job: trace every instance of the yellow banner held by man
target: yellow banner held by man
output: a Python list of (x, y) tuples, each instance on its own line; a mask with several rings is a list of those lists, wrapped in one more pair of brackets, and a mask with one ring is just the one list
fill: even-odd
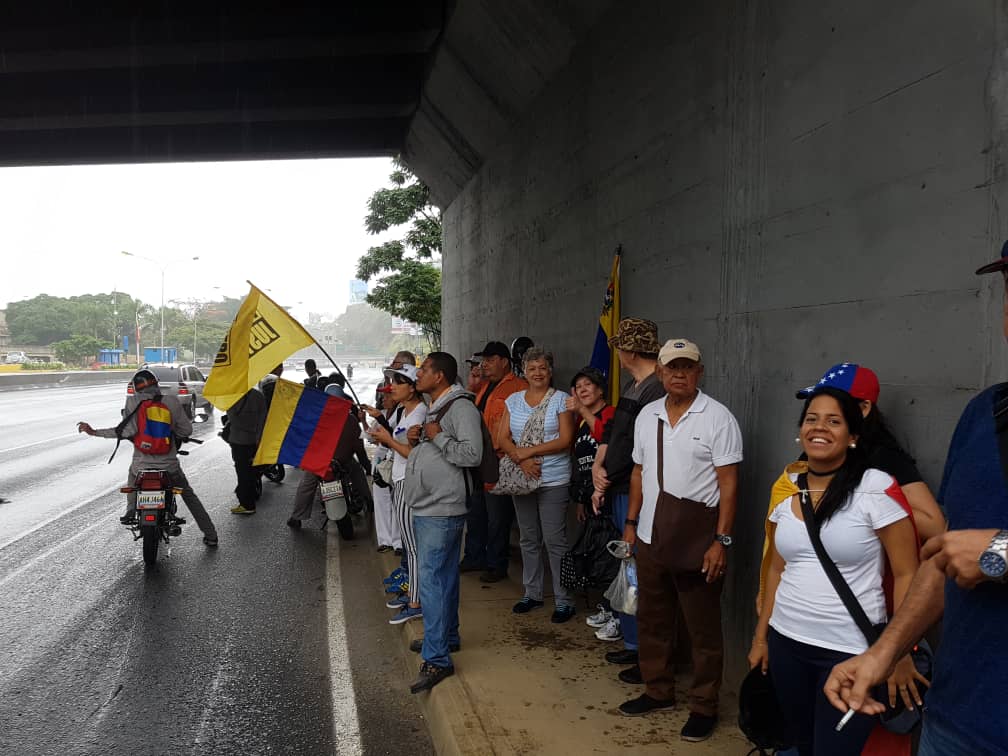
[(287, 357), (316, 342), (312, 336), (284, 309), (278, 305), (255, 286), (250, 284), (250, 291), (241, 306), (215, 358), (213, 368), (204, 387), (204, 397), (220, 410), (225, 411)]

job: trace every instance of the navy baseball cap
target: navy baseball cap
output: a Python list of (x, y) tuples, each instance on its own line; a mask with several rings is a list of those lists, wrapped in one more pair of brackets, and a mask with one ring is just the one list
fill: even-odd
[(1000, 259), (982, 266), (975, 271), (975, 275), (980, 275), (993, 272), (999, 272), (1008, 270), (1008, 241), (1006, 241), (1002, 247)]
[(480, 352), (476, 352), (474, 356), (484, 358), (486, 357), (497, 356), (511, 360), (511, 353), (507, 346), (501, 342), (497, 341), (490, 341)]

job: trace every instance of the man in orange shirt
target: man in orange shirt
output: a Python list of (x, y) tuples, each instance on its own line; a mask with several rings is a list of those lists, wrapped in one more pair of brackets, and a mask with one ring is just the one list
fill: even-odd
[[(507, 576), (510, 533), (514, 512), (512, 497), (490, 494), (488, 490), (472, 497), (468, 513), (464, 553), (460, 568), (463, 572), (485, 570), (480, 580), (489, 583), (497, 582)], [(496, 447), (497, 427), (504, 413), (506, 398), (514, 393), (528, 388), (528, 383), (513, 373), (509, 348), (501, 342), (492, 341), (473, 356), (481, 359), (481, 368), (485, 382), (476, 399), (476, 403), (495, 443), (498, 456), (503, 453)]]

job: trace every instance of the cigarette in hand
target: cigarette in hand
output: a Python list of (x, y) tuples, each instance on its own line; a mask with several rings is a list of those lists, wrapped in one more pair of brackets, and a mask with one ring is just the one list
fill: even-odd
[(836, 732), (840, 732), (845, 725), (850, 721), (855, 713), (855, 709), (851, 708), (844, 715), (840, 720), (836, 726), (835, 729)]

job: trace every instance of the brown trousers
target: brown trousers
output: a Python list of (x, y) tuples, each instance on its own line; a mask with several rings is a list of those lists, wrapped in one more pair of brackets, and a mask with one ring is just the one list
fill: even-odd
[(723, 579), (708, 584), (703, 573), (675, 573), (664, 567), (661, 550), (638, 539), (636, 543), (638, 594), (639, 663), (647, 695), (658, 700), (675, 700), (676, 627), (678, 610), (681, 606), (692, 646), (693, 682), (688, 694), (689, 710), (703, 715), (716, 717), (723, 672), (723, 644), (720, 601)]

